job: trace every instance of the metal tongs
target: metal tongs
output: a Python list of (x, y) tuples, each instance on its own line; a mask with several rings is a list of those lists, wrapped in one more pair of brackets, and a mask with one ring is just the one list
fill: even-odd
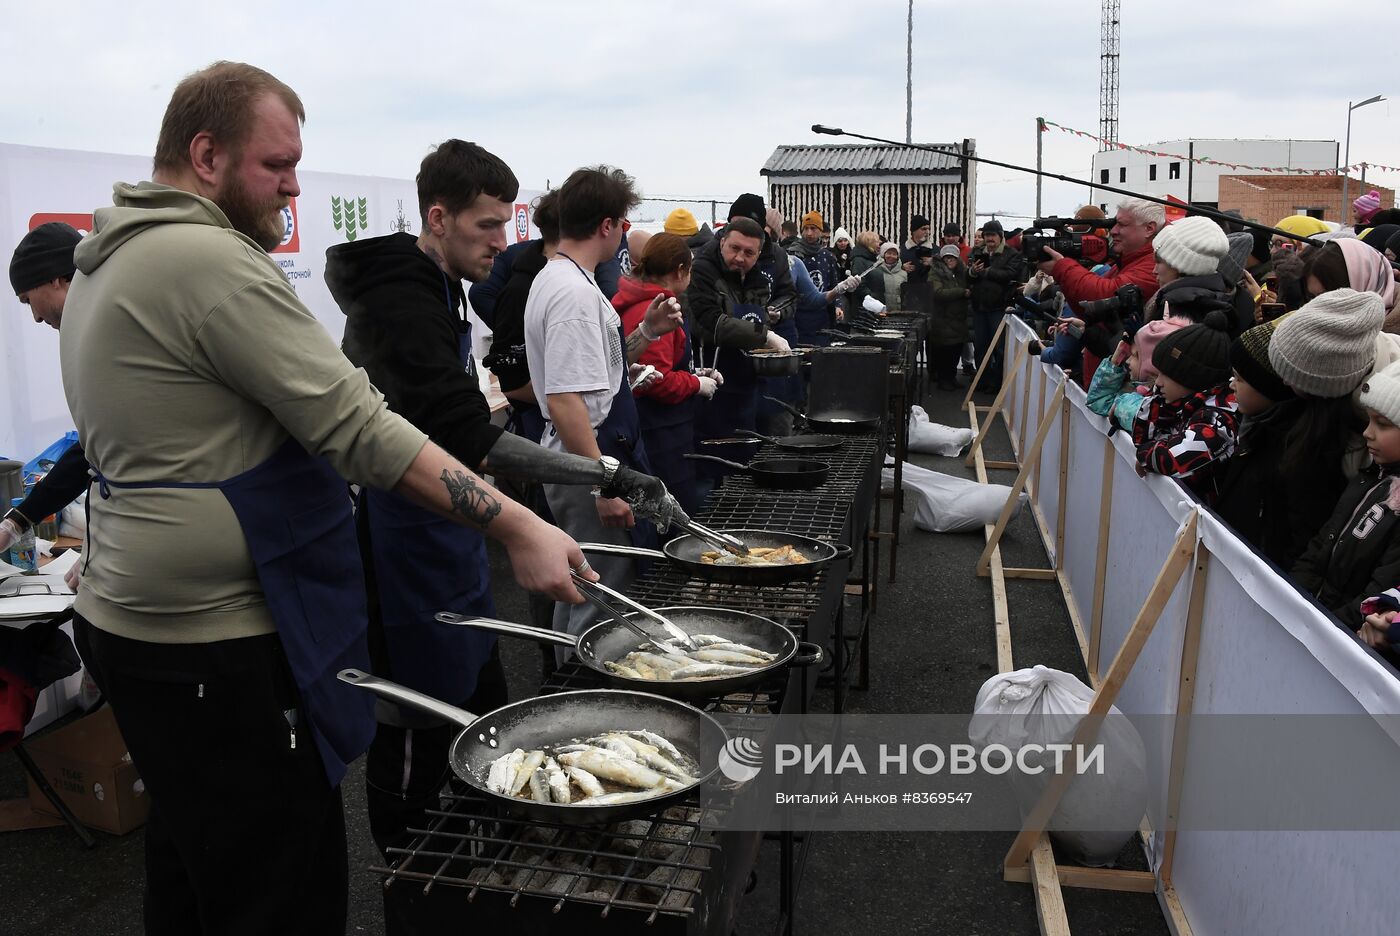
[[(600, 582), (586, 580), (577, 570), (571, 569), (571, 578), (578, 589), (590, 603), (639, 635), (646, 642), (655, 646), (665, 653), (680, 656), (699, 648), (689, 634), (658, 613)], [(676, 644), (648, 633), (635, 623), (628, 615), (628, 610), (654, 622), (663, 628)]]
[(734, 536), (711, 529), (688, 517), (684, 522), (676, 522), (676, 525), (687, 532), (724, 551), (740, 557), (749, 555), (749, 549), (743, 541)]

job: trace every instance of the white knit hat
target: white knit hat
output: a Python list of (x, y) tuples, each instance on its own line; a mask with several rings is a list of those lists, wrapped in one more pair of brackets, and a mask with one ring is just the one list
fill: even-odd
[(1227, 255), (1229, 247), (1228, 239), (1218, 224), (1205, 217), (1191, 216), (1176, 221), (1164, 228), (1153, 240), (1153, 247), (1157, 258), (1183, 276), (1198, 276), (1216, 272), (1221, 259)]
[(1281, 321), (1268, 345), (1269, 361), (1285, 384), (1308, 396), (1332, 398), (1349, 395), (1366, 377), (1375, 362), (1375, 343), (1385, 318), (1384, 304), (1378, 294), (1343, 288), (1321, 294)]
[(1359, 401), (1362, 406), (1380, 414), (1393, 423), (1400, 423), (1400, 361), (1395, 361), (1380, 371), (1370, 375), (1362, 385)]

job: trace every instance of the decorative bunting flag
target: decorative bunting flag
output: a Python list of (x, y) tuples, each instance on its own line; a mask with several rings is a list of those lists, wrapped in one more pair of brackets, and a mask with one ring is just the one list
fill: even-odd
[(1208, 165), (1225, 167), (1235, 171), (1245, 170), (1253, 172), (1319, 176), (1340, 174), (1344, 172), (1365, 172), (1369, 171), (1400, 172), (1400, 168), (1368, 162), (1357, 163), (1343, 169), (1308, 170), (1285, 167), (1267, 167), (1228, 163), (1201, 157), (1195, 158), (1133, 146), (1116, 141), (1110, 141), (1088, 132), (1068, 127), (1042, 118), (1040, 122), (1042, 129), (1050, 127), (1121, 150), (1128, 150), (1150, 156)]

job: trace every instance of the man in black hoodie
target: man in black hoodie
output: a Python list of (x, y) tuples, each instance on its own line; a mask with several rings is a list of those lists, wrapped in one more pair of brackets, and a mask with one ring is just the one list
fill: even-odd
[[(338, 245), (327, 250), (326, 282), (347, 319), (342, 349), (386, 397), (388, 405), (473, 469), (493, 474), (564, 484), (599, 485), (608, 496), (627, 497), (636, 511), (663, 526), (682, 515), (660, 481), (643, 474), (543, 448), (494, 426), (472, 359), (462, 280), (484, 280), (503, 245), (519, 183), (503, 161), (473, 143), (449, 139), (423, 160), (417, 179), (422, 227), (418, 237), (403, 233)], [(369, 490), (360, 496), (357, 518), (370, 602), (371, 650), (376, 672), (471, 711), (486, 712), (506, 702), (505, 681), (493, 637), (468, 629), (437, 624), (432, 615), (441, 609), (472, 616), (494, 616), (484, 542), (478, 533), (451, 526), (393, 494)], [(377, 712), (380, 723), (366, 768), (371, 830), (381, 850), (407, 842), (407, 827), (422, 820), (450, 773), (447, 754), (455, 730), (383, 705)]]

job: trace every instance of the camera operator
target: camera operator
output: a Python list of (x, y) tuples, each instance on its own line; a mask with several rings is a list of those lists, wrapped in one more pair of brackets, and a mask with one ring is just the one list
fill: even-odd
[(1155, 294), (1159, 285), (1154, 269), (1155, 262), (1152, 241), (1165, 224), (1164, 206), (1143, 199), (1130, 197), (1119, 203), (1112, 235), (1120, 257), (1104, 275), (1097, 275), (1051, 248), (1045, 248), (1044, 252), (1050, 259), (1039, 263), (1039, 269), (1050, 274), (1061, 287), (1071, 308), (1082, 315), (1071, 323), (1084, 330), (1085, 344), (1083, 375), (1090, 377), (1104, 355), (1090, 349), (1111, 345), (1122, 326), (1117, 315), (1109, 314), (1107, 321), (1082, 308), (1083, 303), (1116, 297), (1124, 286), (1136, 285), (1144, 301)]
[[(1027, 278), (1025, 256), (1020, 252), (1009, 248), (1004, 241), (1004, 232), (1000, 223), (993, 218), (982, 227), (982, 245), (972, 252), (968, 272), (970, 282), (975, 351), (978, 362), (986, 355), (999, 322), (1014, 299), (1018, 288)], [(1001, 361), (999, 352), (993, 354), (978, 389), (995, 388), (1001, 383)]]

